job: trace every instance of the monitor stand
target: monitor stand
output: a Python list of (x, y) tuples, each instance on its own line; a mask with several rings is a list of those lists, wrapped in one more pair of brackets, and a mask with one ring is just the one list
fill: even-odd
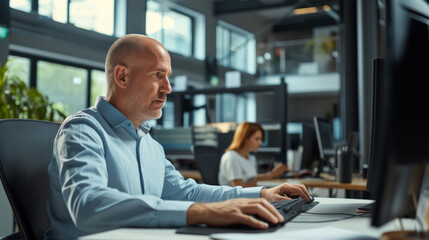
[(387, 240), (418, 240), (429, 239), (429, 232), (425, 232), (409, 231), (393, 231), (391, 232), (387, 232), (382, 234), (382, 238), (380, 239)]
[[(416, 193), (412, 195), (415, 206), (418, 211), (422, 211), (422, 215), (423, 219), (418, 219), (418, 216), (416, 216), (416, 221), (420, 222), (423, 229), (423, 231), (408, 231), (404, 230), (387, 232), (383, 233), (382, 238), (384, 240), (394, 240), (398, 239), (409, 240), (421, 240), (425, 239), (429, 240), (429, 205), (426, 205), (427, 198), (429, 197), (429, 191), (425, 185), (421, 191), (418, 206), (417, 203), (417, 198)], [(425, 180), (429, 178), (429, 176), (425, 176)], [(401, 223), (401, 229), (403, 229), (403, 225)]]
[(322, 178), (321, 174), (325, 171), (323, 171), (324, 166), (328, 166), (329, 168), (329, 174), (334, 174), (335, 176), (335, 169), (329, 161), (325, 159), (320, 159), (319, 162), (316, 173), (314, 174), (314, 178), (318, 178), (322, 179)]
[(374, 209), (375, 205), (375, 202), (371, 202), (373, 203), (367, 204), (365, 205), (357, 208), (356, 212), (359, 213), (372, 213)]

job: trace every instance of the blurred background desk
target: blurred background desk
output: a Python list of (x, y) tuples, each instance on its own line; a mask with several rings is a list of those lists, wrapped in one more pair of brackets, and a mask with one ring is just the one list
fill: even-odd
[[(355, 198), (351, 191), (366, 191), (367, 180), (357, 176), (352, 178), (352, 183), (341, 183), (336, 180), (332, 179), (314, 179), (310, 178), (306, 179), (307, 178), (299, 179), (275, 179), (267, 181), (257, 181), (258, 186), (273, 187), (277, 186), (283, 183), (304, 184), (308, 189), (313, 188), (321, 188), (329, 190), (329, 197), (334, 197), (333, 190), (338, 189), (346, 190), (345, 195), (348, 198)], [(356, 197), (359, 198), (361, 197)]]
[(193, 178), (194, 180), (198, 182), (202, 180), (202, 177), (199, 171), (197, 170), (179, 170), (179, 171), (185, 179), (189, 178)]
[(317, 188), (340, 189), (349, 190), (353, 190), (366, 191), (366, 179), (360, 178), (353, 178), (351, 183), (341, 183), (335, 180), (313, 179), (307, 179), (275, 179), (267, 181), (258, 181), (258, 186), (262, 186), (271, 187), (276, 186), (282, 183), (292, 183), (296, 184), (300, 183), (305, 185), (308, 188), (313, 188), (317, 187)]
[[(354, 177), (351, 183), (341, 183), (335, 180), (325, 179), (313, 179), (309, 178), (297, 179), (275, 179), (264, 181), (258, 181), (258, 186), (273, 187), (277, 186), (283, 183), (304, 184), (308, 188), (323, 188), (332, 190), (333, 189), (339, 189), (357, 191), (366, 191), (367, 180), (360, 177)], [(185, 179), (192, 178), (198, 182), (202, 180), (201, 173), (197, 170), (179, 170), (179, 171)], [(330, 191), (330, 197), (332, 194)]]

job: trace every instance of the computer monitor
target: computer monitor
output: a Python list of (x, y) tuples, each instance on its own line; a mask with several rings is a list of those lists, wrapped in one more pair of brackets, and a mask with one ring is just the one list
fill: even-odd
[(333, 136), (333, 132), (331, 124), (329, 121), (317, 117), (313, 117), (318, 146), (320, 157), (320, 159), (328, 160), (328, 158), (335, 156), (335, 149)]
[(167, 155), (172, 154), (191, 154), (192, 137), (190, 128), (177, 128), (173, 128), (169, 129), (165, 128), (152, 128), (151, 133), (152, 137), (162, 145)]
[(298, 133), (288, 133), (288, 150), (297, 150), (299, 148), (300, 142), (300, 134)]
[[(264, 164), (263, 162), (267, 163), (269, 169), (276, 163), (274, 162), (287, 164), (287, 157), (286, 159), (288, 149), (290, 149), (289, 140), (290, 142), (290, 136), (291, 135), (287, 134), (286, 125), (284, 126), (280, 123), (277, 122), (273, 123), (260, 123), (264, 131), (264, 139), (262, 145), (256, 153), (258, 162)], [(267, 169), (261, 168), (262, 172)]]
[[(384, 59), (377, 58), (373, 60), (372, 77), (372, 93), (371, 98), (372, 106), (370, 128), (370, 137), (369, 142), (367, 146), (369, 151), (367, 180), (366, 190), (369, 194), (369, 199), (375, 199), (375, 195), (377, 191), (377, 186), (376, 181), (378, 180), (377, 176), (376, 161), (375, 153), (377, 148), (381, 148), (379, 138), (383, 123), (380, 121), (382, 116), (381, 116), (383, 105), (382, 96), (387, 86), (386, 78), (384, 78)], [(376, 203), (371, 203), (359, 207), (358, 210), (360, 212), (367, 212), (365, 213), (373, 212)]]
[(310, 122), (306, 122), (302, 123), (302, 150), (301, 165), (301, 169), (307, 169), (311, 170), (316, 166), (318, 165), (320, 158), (319, 150), (316, 137), (314, 123)]
[(283, 133), (282, 132), (281, 124), (279, 123), (275, 123), (273, 124), (261, 124), (262, 127), (264, 131), (264, 140), (261, 147), (258, 151), (265, 152), (270, 152), (274, 153), (279, 152), (281, 151), (282, 143), (282, 139), (281, 138)]
[(368, 170), (366, 190), (370, 193), (370, 198), (375, 198), (376, 188), (376, 182), (377, 176), (375, 175), (377, 171), (375, 170), (376, 165), (375, 163), (376, 159), (375, 154), (377, 148), (382, 147), (377, 140), (377, 136), (380, 136), (380, 131), (383, 124), (380, 120), (383, 106), (382, 96), (387, 86), (386, 80), (383, 69), (384, 65), (384, 59), (377, 58), (373, 60), (373, 64), (372, 103), (372, 112), (370, 129), (370, 137), (369, 148)]
[(299, 146), (301, 145), (302, 127), (302, 123), (300, 122), (288, 122), (286, 128), (287, 134), (288, 138), (287, 136), (288, 144), (287, 142), (288, 148), (286, 149), (291, 150), (298, 150)]
[(429, 3), (425, 0), (386, 0), (386, 42), (384, 72), (386, 84), (381, 100), (383, 107), (379, 110), (380, 120), (380, 128), (375, 136), (378, 146), (374, 150), (376, 186), (376, 200), (372, 220), (372, 226), (380, 226), (393, 219), (402, 217), (417, 207), (413, 203), (413, 199), (417, 198), (422, 181), (424, 170), (429, 164), (429, 126), (427, 118), (429, 111), (428, 105), (429, 81), (427, 82), (429, 57)]

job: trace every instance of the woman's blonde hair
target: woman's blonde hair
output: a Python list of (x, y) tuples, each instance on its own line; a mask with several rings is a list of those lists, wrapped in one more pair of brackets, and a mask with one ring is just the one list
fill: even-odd
[(225, 151), (235, 150), (236, 151), (242, 148), (244, 144), (246, 139), (247, 139), (259, 130), (261, 132), (262, 136), (262, 141), (264, 138), (264, 133), (263, 129), (261, 125), (257, 123), (243, 122), (237, 128), (233, 136), (233, 139), (230, 145)]

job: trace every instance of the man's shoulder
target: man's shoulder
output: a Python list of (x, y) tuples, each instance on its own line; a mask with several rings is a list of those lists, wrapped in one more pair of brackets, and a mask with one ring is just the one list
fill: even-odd
[(75, 125), (79, 124), (92, 126), (97, 128), (102, 126), (101, 122), (103, 122), (104, 121), (101, 115), (95, 108), (91, 107), (86, 109), (85, 109), (71, 115), (66, 118), (62, 124), (62, 127), (70, 127), (71, 125)]
[(88, 108), (72, 114), (67, 117), (64, 121), (65, 122), (84, 120), (86, 119), (91, 120), (96, 120), (95, 115), (99, 115), (101, 114), (97, 113), (96, 109), (92, 107)]

